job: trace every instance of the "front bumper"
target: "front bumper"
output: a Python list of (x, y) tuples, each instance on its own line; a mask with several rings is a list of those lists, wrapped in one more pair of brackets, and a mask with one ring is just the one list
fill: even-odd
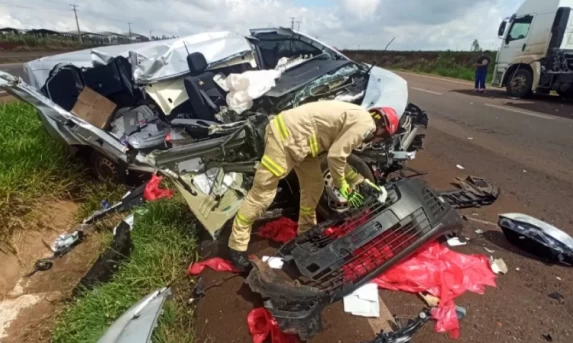
[(374, 198), (366, 208), (339, 222), (315, 227), (306, 234), (286, 244), (278, 253), (288, 263), (285, 272), (289, 278), (266, 267), (264, 263), (257, 262), (247, 281), (253, 291), (260, 293), (266, 299), (265, 306), (272, 314), (285, 332), (298, 334), (302, 340), (309, 339), (320, 330), (320, 314), (323, 306), (342, 299), (421, 248), (427, 243), (434, 240), (447, 233), (460, 233), (463, 227), (460, 215), (433, 191), (427, 188), (418, 180), (402, 180), (386, 187), (388, 191), (388, 200), (382, 204)]

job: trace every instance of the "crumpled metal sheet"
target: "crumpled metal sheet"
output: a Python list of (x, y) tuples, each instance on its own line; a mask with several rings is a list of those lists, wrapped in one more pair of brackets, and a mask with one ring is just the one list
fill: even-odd
[(375, 66), (371, 71), (367, 89), (361, 106), (366, 108), (379, 107), (390, 107), (395, 110), (399, 118), (401, 118), (405, 111), (408, 104), (408, 86), (406, 80), (392, 72)]
[(98, 343), (140, 343), (151, 342), (152, 333), (156, 326), (158, 318), (167, 299), (171, 294), (171, 288), (163, 288), (152, 293), (143, 298), (124, 313), (110, 326), (106, 332), (98, 341)]
[(81, 68), (87, 68), (107, 63), (111, 58), (119, 56), (127, 57), (136, 56), (139, 63), (133, 73), (135, 82), (139, 84), (146, 84), (176, 77), (190, 72), (186, 61), (187, 51), (203, 53), (208, 63), (218, 62), (243, 53), (252, 51), (251, 47), (245, 37), (239, 34), (225, 31), (221, 32), (202, 33), (175, 39), (154, 41), (140, 43), (100, 47), (93, 49), (88, 49), (62, 54), (44, 57), (24, 64), (24, 71), (27, 79), (27, 83), (39, 89), (45, 84), (51, 70), (58, 64), (62, 63), (71, 64)]

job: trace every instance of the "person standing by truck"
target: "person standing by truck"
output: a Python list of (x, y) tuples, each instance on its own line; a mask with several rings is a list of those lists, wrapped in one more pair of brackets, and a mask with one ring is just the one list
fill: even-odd
[(488, 72), (489, 64), (491, 63), (491, 59), (486, 55), (481, 55), (476, 61), (475, 65), (476, 69), (475, 80), (475, 92), (479, 92), (484, 93), (486, 92), (486, 81)]

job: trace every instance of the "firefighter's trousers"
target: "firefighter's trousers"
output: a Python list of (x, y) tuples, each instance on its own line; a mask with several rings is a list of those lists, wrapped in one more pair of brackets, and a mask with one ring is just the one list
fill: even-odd
[[(271, 130), (267, 126), (265, 141), (265, 150), (261, 163), (256, 172), (253, 184), (235, 218), (228, 246), (235, 251), (243, 252), (247, 251), (253, 223), (258, 218), (267, 210), (276, 196), (278, 183), (294, 169), (299, 180), (300, 190), (300, 208), (298, 226), (298, 235), (302, 234), (316, 225), (316, 208), (322, 195), (324, 187), (324, 179), (321, 171), (320, 160), (309, 156), (300, 163), (295, 163), (281, 145)], [(351, 168), (347, 167), (346, 177), (349, 183), (358, 183), (364, 178)]]

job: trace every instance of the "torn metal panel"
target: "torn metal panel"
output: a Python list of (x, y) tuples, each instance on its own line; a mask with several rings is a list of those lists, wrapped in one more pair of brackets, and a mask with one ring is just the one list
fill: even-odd
[(148, 295), (131, 307), (125, 312), (110, 326), (106, 332), (98, 341), (98, 343), (130, 343), (151, 342), (152, 334), (156, 326), (158, 318), (161, 313), (166, 300), (171, 296), (171, 288), (163, 288)]
[(99, 129), (78, 117), (65, 110), (25, 83), (9, 74), (0, 71), (0, 87), (24, 101), (29, 103), (38, 109), (38, 113), (41, 117), (45, 116), (47, 121), (56, 123), (56, 129), (59, 137), (69, 141), (79, 142), (79, 144), (92, 146), (97, 150), (103, 151), (108, 155), (114, 156), (116, 160), (126, 160), (127, 147), (121, 145), (119, 141), (110, 136), (106, 131)]
[(566, 233), (551, 225), (533, 217), (523, 214), (517, 213), (501, 214), (498, 223), (509, 241), (538, 256), (559, 262), (564, 262), (568, 264), (573, 264), (573, 238)]
[(227, 192), (221, 192), (220, 188), (213, 186), (211, 193), (205, 193), (198, 187), (194, 184), (192, 175), (185, 175), (178, 179), (172, 179), (176, 187), (187, 203), (195, 216), (214, 239), (218, 237), (219, 232), (226, 222), (232, 219), (238, 211), (247, 192), (243, 185), (243, 178), (242, 174), (233, 173), (232, 182), (227, 188), (231, 190)]
[(182, 77), (169, 80), (162, 81), (155, 83), (146, 85), (145, 90), (147, 93), (156, 103), (161, 109), (165, 115), (169, 115), (173, 109), (187, 101), (189, 98), (184, 85), (184, 80)]
[(127, 58), (131, 55), (137, 57), (137, 65), (133, 71), (134, 81), (139, 84), (147, 84), (181, 76), (189, 72), (186, 60), (188, 52), (202, 52), (209, 64), (234, 58), (238, 55), (251, 54), (252, 50), (250, 45), (243, 35), (225, 31), (221, 32), (202, 33), (174, 39), (154, 41), (140, 43), (100, 47), (93, 49), (88, 49), (62, 54), (44, 57), (24, 64), (24, 69), (29, 79), (29, 84), (39, 89), (43, 86), (48, 77), (51, 70), (59, 63), (73, 64), (77, 67), (86, 68), (92, 67), (96, 64), (105, 64), (112, 57), (122, 56)]
[(399, 118), (401, 118), (407, 108), (408, 102), (408, 88), (406, 80), (393, 72), (377, 67), (373, 67), (370, 72), (368, 86), (361, 106), (366, 108), (379, 107), (389, 107), (394, 109)]

